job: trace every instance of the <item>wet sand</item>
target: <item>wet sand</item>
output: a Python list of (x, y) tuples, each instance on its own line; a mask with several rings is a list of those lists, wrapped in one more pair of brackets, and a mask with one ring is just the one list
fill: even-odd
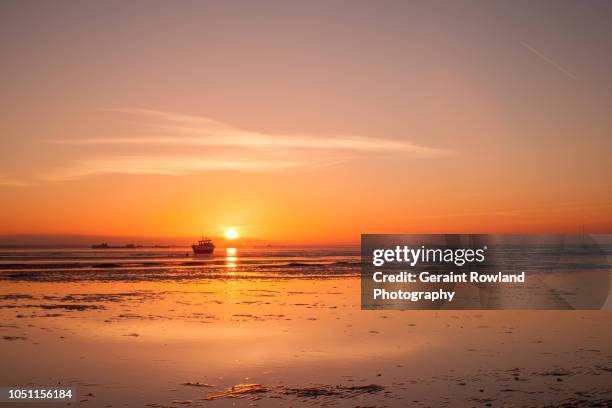
[(72, 385), (77, 388), (80, 407), (285, 406), (394, 407), (417, 406), (608, 406), (612, 400), (612, 332), (609, 311), (490, 311), (486, 312), (380, 311), (360, 311), (358, 278), (302, 279), (223, 279), (199, 279), (187, 281), (47, 282), (2, 282), (0, 340), (2, 362), (0, 385)]

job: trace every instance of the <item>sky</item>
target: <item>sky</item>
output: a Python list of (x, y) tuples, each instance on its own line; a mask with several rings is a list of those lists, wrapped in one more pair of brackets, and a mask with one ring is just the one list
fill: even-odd
[(176, 1), (41, 2), (20, 0), (0, 2), (0, 147), (0, 235), (22, 237), (62, 235), (189, 238), (204, 232), (216, 237), (232, 226), (244, 237), (262, 241), (307, 243), (358, 242), (360, 233), (582, 232), (612, 232), (611, 135), (612, 78), (612, 3), (601, 1), (508, 2), (474, 1), (306, 1)]

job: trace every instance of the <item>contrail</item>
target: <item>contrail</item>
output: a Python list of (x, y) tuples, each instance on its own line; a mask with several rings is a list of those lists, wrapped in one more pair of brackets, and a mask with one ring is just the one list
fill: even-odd
[(561, 72), (573, 79), (577, 79), (575, 75), (560, 65), (528, 44), (524, 42), (520, 43), (531, 52), (533, 53), (556, 68)]

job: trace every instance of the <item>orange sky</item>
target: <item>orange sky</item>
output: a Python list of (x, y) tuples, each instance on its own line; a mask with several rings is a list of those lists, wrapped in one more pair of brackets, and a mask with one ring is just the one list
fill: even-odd
[(237, 227), (242, 236), (276, 242), (357, 242), (361, 233), (464, 232), (581, 232), (583, 223), (589, 232), (612, 232), (611, 142), (611, 55), (610, 5), (602, 3), (474, 3), (461, 7), (455, 3), (345, 2), (267, 2), (231, 6), (222, 2), (61, 4), (19, 1), (0, 4), (0, 50), (3, 55), (0, 134), (0, 234), (85, 234), (90, 235), (194, 237), (202, 231), (219, 236), (227, 226)]

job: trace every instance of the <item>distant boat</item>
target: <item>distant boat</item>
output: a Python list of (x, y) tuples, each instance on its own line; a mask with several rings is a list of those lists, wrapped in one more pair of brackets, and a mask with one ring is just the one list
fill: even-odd
[(90, 247), (93, 249), (129, 249), (142, 248), (142, 246), (140, 245), (130, 244), (119, 246), (111, 246), (107, 244), (109, 243), (102, 243), (100, 244), (95, 244)]
[(103, 243), (99, 244), (94, 244), (90, 247), (93, 249), (108, 249), (109, 247), (110, 246), (106, 243)]
[(210, 239), (206, 237), (202, 237), (202, 239), (198, 241), (198, 243), (192, 245), (193, 252), (196, 254), (212, 254), (214, 250), (215, 246), (211, 239)]

